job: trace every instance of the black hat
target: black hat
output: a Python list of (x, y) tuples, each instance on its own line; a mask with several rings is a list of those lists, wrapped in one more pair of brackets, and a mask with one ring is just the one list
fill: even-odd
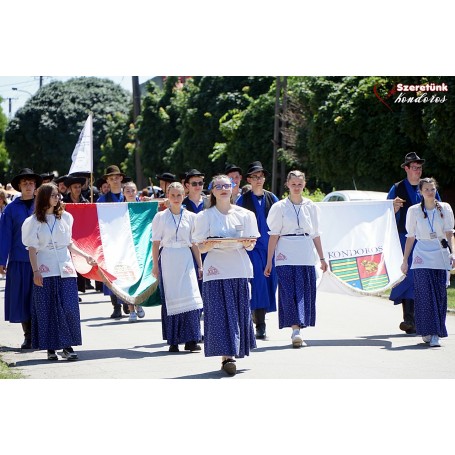
[(423, 164), (425, 161), (425, 159), (421, 159), (415, 152), (411, 152), (411, 153), (406, 154), (405, 158), (405, 162), (401, 164), (401, 168), (403, 168), (409, 164), (413, 162), (419, 163)]
[(55, 177), (55, 176), (53, 172), (50, 172), (41, 174), (40, 175), (43, 180), (50, 180), (52, 181)]
[(132, 177), (126, 176), (124, 176), (122, 182), (123, 183), (131, 182), (133, 180)]
[(171, 182), (176, 182), (177, 180), (175, 175), (168, 172), (164, 172), (164, 173), (156, 175), (156, 178), (163, 181), (173, 183)]
[(196, 169), (191, 169), (185, 174), (184, 183), (188, 183), (190, 178), (193, 177), (204, 177), (205, 175)]
[(69, 175), (64, 175), (62, 176), (61, 176), (55, 179), (55, 183), (58, 183), (56, 184), (63, 182), (64, 182), (64, 181), (68, 176)]
[(107, 167), (105, 174), (103, 177), (103, 178), (107, 179), (108, 176), (113, 175), (120, 175), (124, 177), (125, 177), (125, 174), (120, 171), (119, 167), (115, 165), (112, 165)]
[(90, 172), (73, 172), (67, 176), (70, 177), (81, 177), (85, 179), (89, 179), (90, 177)]
[(254, 173), (263, 171), (264, 175), (269, 175), (269, 172), (264, 169), (261, 162), (260, 161), (256, 161), (249, 164), (247, 172), (247, 176), (249, 176)]
[(32, 169), (26, 168), (25, 168), (20, 171), (18, 175), (17, 175), (11, 180), (11, 184), (14, 189), (19, 192), (20, 192), (19, 185), (20, 180), (23, 179), (30, 178), (35, 180), (36, 184), (36, 188), (38, 188), (42, 183), (42, 177), (38, 174), (34, 173)]
[(72, 184), (76, 184), (78, 183), (82, 185), (84, 185), (86, 181), (85, 178), (86, 177), (78, 177), (71, 175), (64, 180), (64, 185), (69, 188)]
[(224, 172), (226, 175), (230, 173), (231, 172), (238, 172), (242, 175), (243, 174), (241, 168), (240, 168), (234, 164), (226, 164), (225, 170)]
[(97, 188), (101, 188), (106, 182), (107, 184), (107, 180), (105, 178), (101, 177), (95, 182), (95, 184)]

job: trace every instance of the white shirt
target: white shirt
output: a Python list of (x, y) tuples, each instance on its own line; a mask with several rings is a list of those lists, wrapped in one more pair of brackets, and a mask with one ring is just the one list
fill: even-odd
[[(451, 268), (448, 265), (448, 249), (443, 249), (439, 241), (446, 238), (445, 232), (453, 232), (454, 222), (454, 215), (451, 206), (447, 203), (439, 202), (442, 210), (443, 218), (441, 218), (440, 213), (436, 208), (432, 210), (427, 210), (428, 217), (425, 218), (420, 204), (413, 205), (408, 210), (406, 218), (406, 223), (407, 237), (415, 237), (417, 241), (413, 253), (413, 259), (411, 269), (419, 268), (436, 269), (441, 269), (446, 270)], [(431, 240), (430, 233), (435, 232), (437, 238)]]
[(313, 239), (320, 236), (319, 225), (319, 208), (309, 199), (303, 198), (302, 204), (298, 205), (293, 204), (288, 197), (272, 205), (267, 218), (267, 224), (270, 230), (269, 235), (280, 235), (275, 251), (275, 266), (290, 265), (315, 265), (318, 259), (317, 252), (314, 246)]
[(152, 221), (152, 236), (151, 241), (160, 241), (160, 247), (180, 248), (189, 247), (194, 243), (192, 238), (196, 214), (182, 208), (181, 215), (173, 215), (169, 208), (156, 214)]
[(35, 215), (28, 217), (24, 222), (22, 226), (22, 242), (28, 249), (32, 247), (37, 249), (37, 266), (43, 277), (60, 276), (61, 274), (60, 266), (65, 266), (66, 270), (65, 277), (75, 277), (77, 276), (68, 247), (72, 242), (72, 234), (73, 216), (67, 212), (63, 212), (60, 220), (53, 215), (46, 215), (46, 223), (42, 223), (37, 220)]
[[(261, 236), (258, 230), (257, 223), (254, 213), (242, 207), (232, 205), (227, 215), (223, 214), (214, 206), (199, 213), (196, 217), (195, 229), (193, 237), (195, 242), (199, 243), (211, 237), (253, 237), (257, 238)], [(247, 253), (240, 242), (233, 243), (226, 243), (218, 245), (208, 252), (204, 262), (203, 281), (236, 278), (253, 278), (253, 268)]]

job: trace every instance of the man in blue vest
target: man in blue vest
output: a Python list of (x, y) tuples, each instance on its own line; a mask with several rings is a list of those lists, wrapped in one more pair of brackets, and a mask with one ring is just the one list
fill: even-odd
[[(393, 199), (393, 203), (399, 237), (403, 252), (406, 240), (406, 216), (409, 207), (421, 202), (421, 196), (418, 189), (418, 185), (422, 175), (422, 168), (425, 160), (420, 158), (414, 151), (407, 154), (401, 167), (405, 170), (407, 177), (403, 180), (394, 184), (388, 194), (388, 199)], [(396, 305), (401, 303), (403, 310), (403, 319), (398, 328), (408, 334), (415, 334), (414, 305), (414, 293), (413, 272), (411, 268), (412, 254), (409, 254), (409, 266), (408, 273), (405, 279), (393, 289), (389, 298)], [(440, 200), (439, 194), (436, 194), (437, 199)]]

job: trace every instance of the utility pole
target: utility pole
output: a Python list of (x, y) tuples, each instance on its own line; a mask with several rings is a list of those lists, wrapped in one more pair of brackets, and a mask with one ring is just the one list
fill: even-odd
[(279, 119), (280, 111), (280, 106), (281, 84), (281, 78), (279, 75), (276, 79), (276, 96), (275, 103), (274, 126), (273, 145), (272, 168), (272, 187), (271, 189), (272, 193), (277, 194), (277, 153), (279, 145), (280, 123), (280, 117)]
[[(283, 76), (283, 97), (281, 115), (281, 148), (285, 151), (287, 146), (286, 137), (287, 120), (286, 116), (287, 106), (287, 76)], [(280, 179), (281, 187), (282, 189), (286, 180), (286, 167), (285, 160), (281, 160), (281, 166)]]
[[(141, 97), (139, 83), (139, 76), (132, 76), (133, 100), (133, 121), (136, 128), (137, 124), (137, 118), (140, 114), (141, 110)], [(135, 153), (135, 162), (136, 184), (139, 191), (146, 185), (144, 182), (145, 180), (142, 169), (140, 157), (140, 142), (136, 136)]]
[(41, 90), (43, 83), (43, 76), (40, 76), (39, 79), (39, 87)]
[(12, 109), (12, 100), (16, 100), (19, 98), (14, 98), (8, 97), (10, 98), (6, 98), (8, 101), (8, 105), (9, 107), (8, 111), (9, 115), (9, 119), (11, 119)]

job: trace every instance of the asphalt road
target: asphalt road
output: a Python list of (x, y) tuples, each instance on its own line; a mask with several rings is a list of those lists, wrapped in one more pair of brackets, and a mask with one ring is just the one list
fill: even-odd
[(116, 378), (129, 379), (223, 379), (231, 381), (246, 379), (426, 379), (455, 379), (455, 315), (447, 314), (449, 338), (443, 339), (441, 348), (430, 348), (419, 337), (404, 334), (398, 327), (401, 317), (401, 308), (381, 297), (355, 297), (324, 292), (318, 294), (316, 327), (302, 330), (307, 347), (296, 349), (291, 348), (290, 329), (279, 330), (276, 312), (267, 315), (267, 340), (257, 340), (257, 347), (249, 357), (237, 360), (238, 374), (234, 377), (227, 377), (220, 369), (219, 358), (204, 357), (203, 351), (195, 354), (187, 352), (171, 353), (161, 339), (160, 307), (146, 308), (146, 317), (136, 323), (129, 323), (127, 316), (120, 320), (109, 319), (113, 307), (107, 297), (94, 291), (82, 294), (81, 317), (83, 345), (77, 348), (79, 361), (69, 362), (59, 357), (59, 362), (48, 362), (45, 351), (20, 352), (19, 347), (23, 339), (20, 325), (3, 321), (4, 280), (0, 280), (0, 342), (3, 360), (28, 379), (112, 379)]

